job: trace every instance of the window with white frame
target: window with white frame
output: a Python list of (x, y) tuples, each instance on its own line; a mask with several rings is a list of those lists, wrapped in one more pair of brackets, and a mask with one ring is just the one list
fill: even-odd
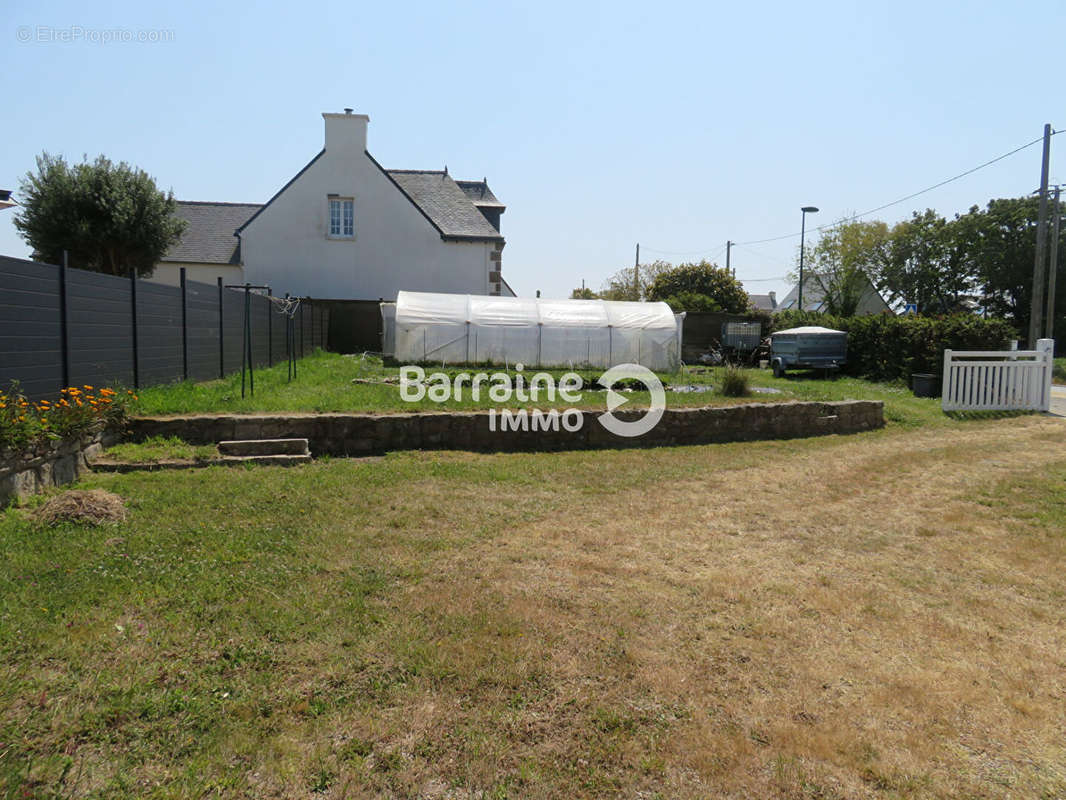
[(352, 198), (329, 197), (329, 236), (339, 238), (352, 238), (354, 234), (354, 202)]

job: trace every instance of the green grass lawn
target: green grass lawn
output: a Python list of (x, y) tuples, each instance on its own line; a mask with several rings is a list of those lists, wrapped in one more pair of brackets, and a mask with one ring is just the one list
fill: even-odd
[[(397, 379), (399, 368), (385, 366), (374, 357), (348, 356), (321, 351), (299, 362), (297, 379), (288, 383), (285, 365), (256, 371), (256, 396), (241, 397), (239, 373), (220, 380), (198, 383), (188, 382), (144, 388), (130, 411), (135, 414), (298, 412), (354, 412), (377, 413), (489, 408), (494, 407), (485, 389), (477, 402), (466, 392), (461, 400), (438, 404), (426, 398), (416, 404), (403, 401), (397, 384), (383, 381)], [(725, 398), (714, 392), (667, 393), (668, 407), (803, 400), (877, 399), (886, 402), (886, 419), (911, 425), (933, 423), (943, 420), (937, 400), (915, 398), (904, 385), (881, 384), (845, 377), (826, 379), (813, 372), (794, 372), (779, 380), (769, 370), (745, 369), (751, 386), (777, 389), (775, 394), (755, 393), (746, 398)], [(661, 376), (668, 385), (716, 384), (717, 369), (694, 367), (681, 373)], [(604, 406), (604, 392), (584, 391), (581, 402), (570, 404), (557, 397), (555, 402), (539, 401), (536, 407), (559, 407), (598, 408)], [(443, 368), (447, 375), (476, 371), (497, 372), (504, 370), (493, 367), (479, 368)], [(648, 393), (633, 392), (631, 402), (638, 406), (648, 404)], [(578, 371), (588, 383), (601, 374), (597, 371)], [(557, 379), (566, 371), (550, 370)], [(426, 367), (427, 374), (439, 368)]]
[(1054, 358), (1054, 382), (1062, 384), (1066, 384), (1066, 357)]
[[(1062, 599), (1066, 594), (1066, 440), (1057, 419), (1030, 418), (892, 427), (859, 436), (662, 449), (541, 454), (396, 453), (379, 460), (322, 460), (307, 466), (92, 475), (81, 485), (116, 492), (128, 501), (129, 519), (111, 527), (43, 526), (16, 508), (0, 516), (0, 795), (13, 798), (390, 797), (647, 797), (910, 798), (1063, 796)], [(827, 384), (845, 396), (851, 381)]]
[(179, 460), (184, 461), (206, 461), (218, 457), (217, 447), (213, 445), (191, 445), (176, 437), (153, 436), (137, 443), (123, 442), (107, 448), (106, 456), (114, 460), (132, 463), (148, 463)]

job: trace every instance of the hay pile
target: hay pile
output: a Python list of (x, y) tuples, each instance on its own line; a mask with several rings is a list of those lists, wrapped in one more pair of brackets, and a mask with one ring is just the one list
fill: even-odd
[(72, 490), (66, 491), (49, 500), (33, 514), (38, 521), (53, 526), (68, 522), (97, 526), (124, 521), (126, 517), (126, 508), (123, 500), (119, 495), (100, 489), (92, 490)]

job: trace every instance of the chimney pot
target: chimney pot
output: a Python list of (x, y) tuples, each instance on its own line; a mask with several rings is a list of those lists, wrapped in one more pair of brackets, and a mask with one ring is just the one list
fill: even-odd
[(345, 107), (344, 110), (345, 114), (350, 115), (352, 114), (354, 109), (349, 107)]

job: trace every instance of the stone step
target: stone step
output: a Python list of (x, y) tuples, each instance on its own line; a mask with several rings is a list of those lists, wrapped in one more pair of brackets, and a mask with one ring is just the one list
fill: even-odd
[(311, 454), (306, 452), (297, 454), (270, 454), (237, 456), (225, 455), (215, 463), (224, 465), (229, 464), (252, 463), (262, 465), (287, 466), (312, 462)]
[(218, 446), (219, 453), (224, 456), (257, 456), (290, 455), (298, 456), (309, 455), (308, 442), (307, 438), (293, 438), (289, 439), (267, 439), (219, 441)]
[(280, 454), (276, 455), (226, 456), (199, 461), (187, 460), (177, 460), (157, 462), (122, 462), (104, 458), (95, 459), (91, 464), (92, 470), (100, 472), (117, 472), (122, 473), (142, 471), (153, 471), (194, 469), (212, 466), (239, 466), (243, 464), (253, 464), (271, 466), (288, 466), (309, 463), (313, 460), (310, 454)]

